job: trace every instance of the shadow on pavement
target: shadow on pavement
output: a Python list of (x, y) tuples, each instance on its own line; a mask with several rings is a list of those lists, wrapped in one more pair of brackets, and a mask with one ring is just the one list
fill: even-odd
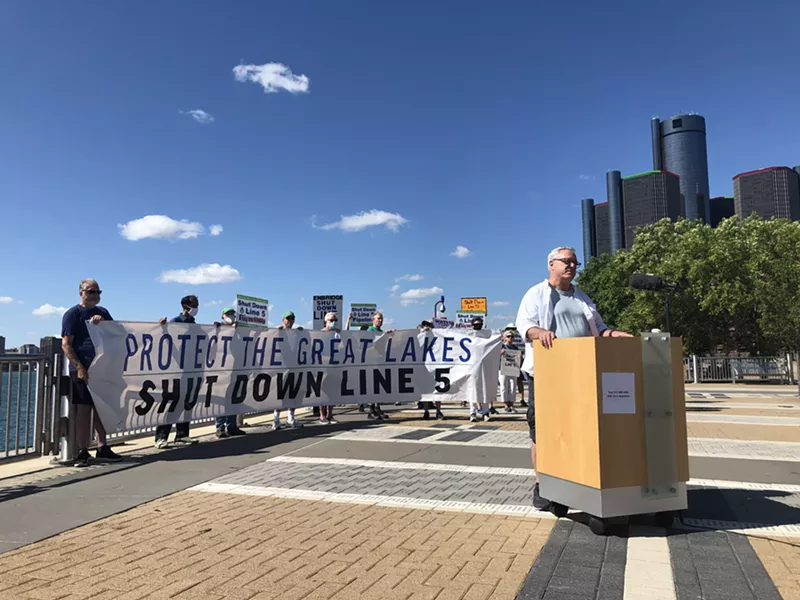
[(682, 518), (703, 519), (749, 523), (755, 523), (769, 526), (792, 525), (800, 524), (800, 508), (781, 500), (792, 497), (797, 501), (797, 495), (786, 491), (706, 488), (691, 488), (687, 491), (688, 501), (688, 509), (682, 512)]

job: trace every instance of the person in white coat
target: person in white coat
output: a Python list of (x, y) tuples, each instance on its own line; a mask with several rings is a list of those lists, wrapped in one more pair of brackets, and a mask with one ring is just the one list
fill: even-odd
[[(554, 338), (599, 336), (606, 337), (632, 337), (628, 333), (612, 330), (606, 326), (591, 299), (572, 283), (580, 266), (574, 247), (561, 246), (551, 251), (548, 256), (549, 278), (528, 289), (521, 302), (515, 325), (527, 344), (522, 370), (529, 375), (529, 395), (527, 417), (532, 443), (531, 459), (536, 468), (536, 436), (533, 373), (533, 342), (538, 341), (547, 349), (552, 348)], [(539, 495), (539, 478), (537, 473), (533, 493), (533, 504), (537, 509), (544, 510), (550, 508), (550, 502)]]

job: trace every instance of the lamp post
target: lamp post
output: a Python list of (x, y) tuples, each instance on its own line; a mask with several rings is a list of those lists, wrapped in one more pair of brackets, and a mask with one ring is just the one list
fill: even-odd
[(434, 308), (434, 317), (433, 324), (436, 328), (436, 323), (438, 312), (438, 308), (441, 304), (441, 313), (446, 312), (445, 301), (445, 297), (442, 295), (440, 299), (435, 303)]

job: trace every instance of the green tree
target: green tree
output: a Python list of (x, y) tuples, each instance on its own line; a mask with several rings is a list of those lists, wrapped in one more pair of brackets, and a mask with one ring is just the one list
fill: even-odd
[(627, 286), (633, 273), (652, 273), (679, 284), (679, 290), (672, 295), (672, 331), (683, 338), (686, 350), (693, 353), (713, 353), (717, 351), (740, 351), (765, 355), (800, 348), (800, 223), (783, 219), (765, 220), (752, 216), (743, 220), (733, 217), (712, 228), (697, 221), (680, 220), (674, 223), (666, 219), (638, 230), (633, 249), (591, 259), (579, 276), (578, 283), (596, 302), (605, 320), (615, 327), (634, 332), (665, 327), (664, 295), (660, 293), (636, 291)]

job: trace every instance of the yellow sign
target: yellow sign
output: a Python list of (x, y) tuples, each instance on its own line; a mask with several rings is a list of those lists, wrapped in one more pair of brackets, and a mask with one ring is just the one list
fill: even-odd
[(461, 298), (461, 310), (464, 311), (487, 313), (487, 302), (486, 297), (473, 297), (469, 298)]

